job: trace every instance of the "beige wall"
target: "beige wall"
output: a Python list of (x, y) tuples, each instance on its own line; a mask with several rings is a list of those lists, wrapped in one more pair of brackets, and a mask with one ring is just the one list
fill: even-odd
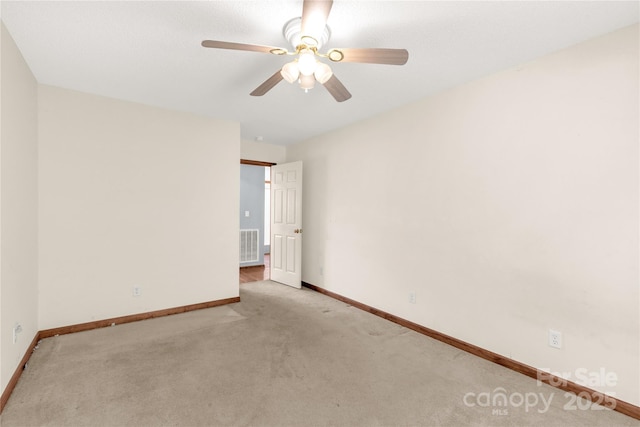
[[(590, 384), (595, 389), (613, 393), (629, 403), (640, 404), (638, 234), (638, 125), (638, 29), (636, 25), (459, 87), (380, 116), (287, 148), (288, 161), (305, 161), (303, 280), (536, 367), (568, 374), (574, 382), (582, 371), (597, 372), (602, 368), (617, 375), (616, 385)], [(549, 328), (563, 332), (564, 348), (557, 350), (546, 345)], [(409, 292), (416, 292), (417, 304), (408, 303)]]
[[(238, 228), (240, 139), (239, 124), (182, 113), (46, 86), (39, 86), (39, 175), (40, 195), (39, 218), (39, 325), (42, 329), (238, 296)], [(132, 286), (141, 286), (142, 296), (132, 297)]]
[(257, 142), (246, 140), (241, 140), (241, 159), (267, 162), (274, 163), (283, 163), (286, 159), (286, 147), (284, 146), (275, 145), (262, 142)]
[[(37, 317), (37, 119), (37, 83), (4, 25), (0, 24), (1, 37), (0, 96), (0, 226), (0, 387), (3, 391), (38, 330)], [(13, 328), (17, 322), (22, 328), (16, 343), (13, 343)]]

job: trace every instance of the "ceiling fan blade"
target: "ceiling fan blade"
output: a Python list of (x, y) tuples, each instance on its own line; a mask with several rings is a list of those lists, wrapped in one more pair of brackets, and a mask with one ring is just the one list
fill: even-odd
[(332, 7), (333, 0), (304, 0), (303, 6), (301, 26), (301, 34), (304, 35), (313, 37), (316, 41), (320, 40), (326, 25), (329, 14)]
[(402, 65), (406, 63), (408, 59), (408, 51), (404, 49), (371, 48), (339, 48), (341, 49), (334, 49), (341, 52), (344, 56), (340, 62), (349, 62), (366, 63), (379, 64)]
[(201, 43), (203, 47), (212, 48), (226, 49), (248, 51), (267, 53), (273, 53), (274, 50), (286, 52), (286, 49), (275, 47), (258, 45), (239, 43), (219, 41), (209, 40), (205, 40)]
[(332, 75), (323, 85), (330, 93), (334, 97), (337, 102), (342, 102), (350, 99), (352, 95), (335, 75)]
[(270, 90), (283, 79), (281, 72), (281, 70), (279, 70), (275, 73), (259, 86), (250, 93), (251, 96), (261, 96), (265, 94)]

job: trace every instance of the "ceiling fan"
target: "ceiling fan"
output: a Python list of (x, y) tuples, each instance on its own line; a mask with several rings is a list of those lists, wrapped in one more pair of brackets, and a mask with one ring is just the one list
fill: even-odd
[(343, 102), (351, 98), (351, 94), (332, 72), (328, 64), (317, 60), (316, 58), (326, 58), (334, 62), (350, 62), (380, 64), (403, 65), (408, 61), (408, 52), (404, 49), (372, 48), (334, 48), (325, 53), (320, 53), (319, 49), (330, 38), (330, 31), (326, 24), (333, 2), (332, 0), (304, 0), (301, 18), (292, 19), (285, 26), (283, 32), (285, 36), (293, 46), (293, 51), (278, 47), (219, 41), (205, 40), (201, 43), (203, 47), (268, 53), (276, 55), (289, 55), (297, 57), (292, 61), (286, 64), (249, 94), (253, 96), (261, 96), (265, 94), (283, 79), (291, 83), (297, 82), (301, 88), (307, 91), (313, 88), (316, 81), (323, 85), (338, 102)]

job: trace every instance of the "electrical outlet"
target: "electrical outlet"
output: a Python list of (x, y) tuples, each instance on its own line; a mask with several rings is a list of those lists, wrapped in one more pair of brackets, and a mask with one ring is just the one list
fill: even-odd
[(408, 296), (408, 299), (409, 303), (416, 304), (416, 293), (414, 292), (410, 292)]
[(558, 349), (562, 348), (562, 333), (559, 331), (553, 330), (549, 330), (549, 336), (548, 334), (549, 342), (549, 346), (554, 348), (558, 348)]
[(133, 290), (132, 293), (134, 297), (137, 297), (141, 295), (141, 288), (138, 286), (133, 286)]

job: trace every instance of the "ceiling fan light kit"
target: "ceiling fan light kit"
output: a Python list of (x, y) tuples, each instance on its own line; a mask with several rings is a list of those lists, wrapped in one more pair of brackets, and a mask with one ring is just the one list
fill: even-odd
[(311, 89), (315, 86), (315, 81), (316, 81), (313, 75), (301, 75), (299, 81), (300, 88), (301, 88), (306, 91), (310, 90)]
[(284, 65), (280, 72), (282, 76), (287, 82), (292, 83), (298, 80), (300, 73), (297, 62), (295, 60)]
[(255, 96), (262, 96), (283, 79), (290, 83), (298, 82), (299, 86), (306, 92), (314, 87), (316, 81), (323, 85), (337, 102), (342, 102), (352, 97), (349, 92), (333, 73), (329, 65), (316, 59), (316, 57), (327, 58), (334, 62), (354, 62), (379, 64), (402, 65), (408, 61), (408, 53), (405, 49), (369, 48), (334, 48), (323, 54), (317, 51), (330, 39), (331, 31), (326, 24), (333, 1), (329, 0), (303, 0), (303, 6), (302, 17), (289, 20), (284, 26), (283, 34), (293, 47), (295, 51), (291, 52), (284, 48), (219, 41), (208, 40), (202, 41), (202, 46), (210, 48), (216, 48), (270, 53), (278, 56), (285, 55), (298, 56), (295, 60), (286, 64), (277, 72), (249, 94)]
[(317, 81), (322, 84), (326, 83), (333, 74), (331, 69), (327, 64), (320, 62), (318, 62), (316, 68), (314, 72), (314, 76)]
[(304, 48), (301, 52), (298, 57), (298, 69), (302, 75), (309, 76), (313, 74), (315, 70), (317, 62), (314, 54), (310, 49)]

